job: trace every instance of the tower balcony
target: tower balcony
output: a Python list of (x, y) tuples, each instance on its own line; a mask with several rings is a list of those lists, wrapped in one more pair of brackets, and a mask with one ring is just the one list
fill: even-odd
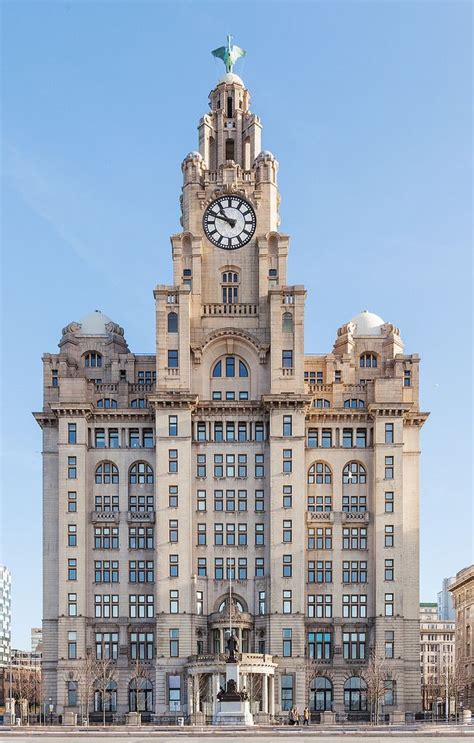
[(201, 317), (212, 316), (243, 316), (258, 317), (258, 304), (234, 303), (214, 303), (212, 304), (206, 304), (202, 305)]

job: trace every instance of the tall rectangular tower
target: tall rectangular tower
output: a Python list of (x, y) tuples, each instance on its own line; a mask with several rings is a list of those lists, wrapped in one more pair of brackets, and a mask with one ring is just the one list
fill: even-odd
[(172, 236), (173, 284), (155, 286), (156, 356), (145, 357), (129, 352), (122, 329), (99, 311), (65, 327), (58, 355), (45, 354), (45, 395), (43, 412), (35, 414), (44, 431), (44, 591), (43, 652), (47, 696), (54, 697), (58, 711), (78, 707), (80, 666), (88, 655), (113, 659), (113, 677), (104, 700), (99, 690), (94, 698), (95, 714), (136, 711), (165, 718), (179, 711), (196, 719), (211, 719), (225, 672), (225, 648), (230, 632), (237, 637), (241, 673), (255, 713), (262, 721), (286, 715), (293, 704), (310, 707), (316, 720), (324, 710), (363, 719), (368, 715), (366, 671), (371, 653), (383, 660), (386, 675), (385, 710), (420, 709), (418, 586), (419, 431), (427, 415), (418, 411), (418, 355), (405, 356), (398, 329), (367, 310), (339, 329), (332, 352), (319, 356), (304, 356), (304, 286), (287, 284), (288, 236), (279, 232), (278, 162), (270, 152), (261, 150), (261, 122), (250, 110), (250, 95), (239, 76), (227, 71), (210, 93), (210, 110), (199, 123), (199, 151), (189, 153), (182, 163), (181, 230)]

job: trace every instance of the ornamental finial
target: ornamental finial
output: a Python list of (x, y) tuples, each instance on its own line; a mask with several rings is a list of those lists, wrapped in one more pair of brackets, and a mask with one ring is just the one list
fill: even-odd
[(234, 64), (238, 58), (245, 56), (246, 51), (239, 47), (232, 44), (233, 35), (227, 35), (227, 45), (216, 49), (212, 51), (212, 55), (223, 60), (226, 67), (226, 73), (232, 73)]

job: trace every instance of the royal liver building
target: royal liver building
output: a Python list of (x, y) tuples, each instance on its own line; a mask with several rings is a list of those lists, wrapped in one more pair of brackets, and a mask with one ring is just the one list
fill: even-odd
[(384, 665), (384, 711), (415, 711), (420, 707), (419, 632), (419, 432), (428, 414), (419, 412), (419, 356), (405, 354), (398, 328), (366, 310), (338, 329), (333, 349), (325, 355), (304, 355), (305, 288), (287, 285), (288, 235), (279, 232), (278, 163), (272, 153), (261, 148), (262, 122), (250, 110), (249, 90), (237, 75), (227, 71), (210, 94), (210, 109), (199, 122), (199, 149), (184, 158), (179, 230), (171, 238), (174, 284), (155, 286), (156, 356), (131, 353), (121, 328), (98, 310), (64, 328), (57, 353), (44, 355), (44, 407), (35, 417), (43, 430), (44, 578), (43, 646), (45, 699), (51, 697), (57, 713), (80, 710), (86, 659), (111, 659), (107, 689), (97, 687), (90, 697), (94, 713), (120, 716), (138, 710), (144, 719), (180, 715), (211, 719), (225, 674), (225, 644), (230, 628), (237, 636), (241, 675), (256, 721), (285, 715), (293, 705), (309, 705), (316, 719), (324, 710), (355, 718), (367, 715), (367, 667), (372, 654)]

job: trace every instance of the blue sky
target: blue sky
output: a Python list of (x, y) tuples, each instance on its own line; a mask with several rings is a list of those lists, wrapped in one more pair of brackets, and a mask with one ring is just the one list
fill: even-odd
[(179, 230), (180, 162), (197, 144), (196, 124), (207, 108), (207, 96), (221, 72), (221, 64), (209, 54), (231, 32), (248, 55), (237, 67), (252, 94), (252, 109), (263, 119), (263, 148), (273, 150), (280, 163), (282, 232), (290, 233), (289, 281), (307, 286), (306, 352), (329, 352), (338, 327), (365, 307), (400, 327), (407, 351), (422, 357), (422, 409), (432, 413), (422, 432), (421, 559), (421, 599), (433, 600), (442, 580), (472, 561), (471, 402), (472, 287), (471, 282), (471, 4), (467, 2), (139, 2), (7, 2), (3, 3), (3, 62), (2, 329), (3, 351), (2, 420), (2, 558), (13, 571), (13, 645), (29, 646), (29, 628), (41, 621), (41, 435), (30, 413), (42, 405), (42, 352), (55, 352), (63, 326), (98, 307), (124, 327), (130, 348), (138, 353), (154, 351), (153, 285), (171, 281), (169, 235)]

